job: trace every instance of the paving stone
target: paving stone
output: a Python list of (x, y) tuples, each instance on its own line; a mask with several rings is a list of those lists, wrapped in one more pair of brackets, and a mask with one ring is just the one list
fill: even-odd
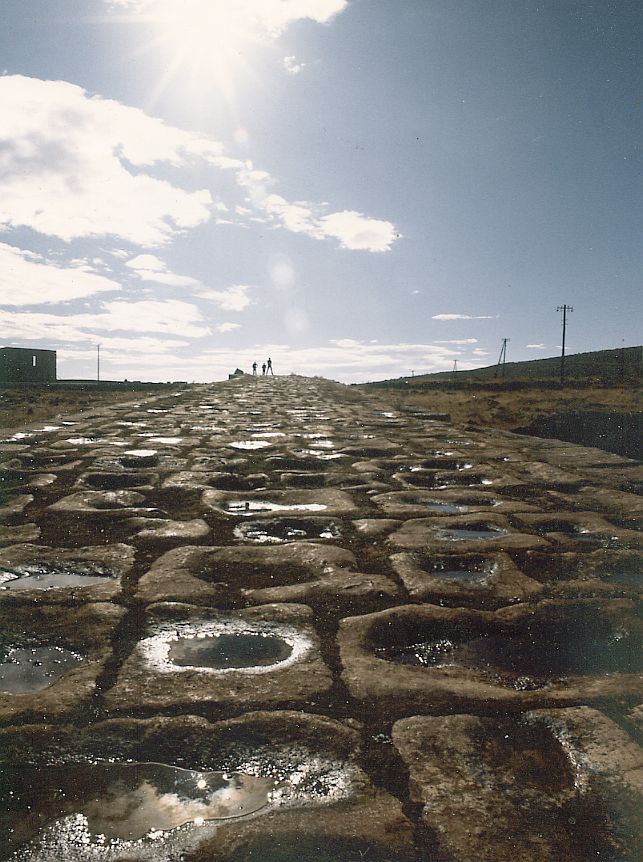
[(0, 548), (9, 546), (20, 543), (24, 543), (35, 542), (40, 538), (41, 532), (40, 528), (34, 523), (28, 523), (15, 526), (10, 526), (0, 525)]
[(265, 548), (248, 547), (180, 548), (161, 556), (139, 582), (136, 597), (146, 602), (177, 601), (209, 605), (221, 608), (241, 606), (248, 603), (261, 604), (277, 602), (311, 604), (325, 613), (349, 613), (356, 610), (381, 608), (396, 600), (399, 588), (385, 576), (357, 572), (355, 558), (349, 551), (332, 546), (299, 542), (281, 546)]
[(0, 606), (0, 723), (69, 720), (88, 708), (95, 693), (97, 681), (111, 655), (110, 639), (126, 613), (124, 609), (108, 603), (92, 603), (70, 608), (57, 604), (43, 605)]
[(283, 514), (296, 516), (312, 514), (335, 515), (352, 514), (358, 511), (350, 495), (342, 491), (332, 489), (279, 491), (275, 490), (242, 494), (211, 489), (203, 492), (202, 501), (205, 506), (226, 516), (263, 518)]
[(428, 602), (461, 606), (475, 605), (482, 608), (497, 607), (523, 601), (532, 601), (544, 592), (543, 585), (523, 574), (507, 554), (500, 552), (492, 552), (483, 556), (474, 554), (454, 555), (431, 555), (400, 553), (391, 556), (391, 562), (394, 570), (413, 599)]
[(538, 507), (522, 501), (509, 499), (492, 492), (469, 489), (445, 489), (431, 490), (415, 489), (407, 491), (397, 491), (373, 496), (372, 500), (389, 516), (403, 519), (420, 518), (424, 517), (429, 513), (433, 516), (442, 516), (480, 512), (509, 513), (537, 511)]
[(388, 540), (393, 546), (411, 550), (423, 550), (439, 553), (484, 553), (491, 550), (525, 550), (548, 546), (549, 542), (545, 538), (513, 528), (506, 516), (489, 512), (464, 516), (414, 519), (407, 520), (401, 528), (392, 534)]
[(552, 704), (562, 706), (599, 703), (608, 699), (624, 704), (636, 698), (640, 688), (642, 626), (632, 601), (548, 600), (532, 605), (517, 605), (492, 612), (434, 606), (400, 606), (376, 613), (342, 619), (338, 638), (344, 681), (351, 695), (367, 709), (387, 715), (400, 716), (419, 712), (500, 710), (517, 711)]
[(241, 711), (258, 708), (304, 707), (326, 693), (332, 684), (332, 678), (319, 653), (319, 641), (312, 627), (312, 611), (303, 605), (274, 604), (226, 613), (178, 603), (151, 605), (146, 614), (146, 637), (137, 643), (131, 656), (125, 661), (114, 687), (104, 695), (111, 712), (205, 707)]
[(131, 572), (134, 562), (134, 549), (126, 544), (118, 543), (96, 547), (83, 547), (75, 549), (55, 548), (27, 543), (15, 545), (0, 550), (0, 605), (33, 605), (39, 603), (53, 604), (58, 603), (75, 604), (87, 601), (110, 601), (120, 594), (123, 586), (123, 579)]
[[(641, 465), (599, 450), (487, 429), (389, 407), (384, 398), (324, 381), (290, 376), (187, 387), (178, 392), (90, 411), (67, 424), (33, 427), (0, 441), (1, 547), (36, 542), (53, 564), (86, 553), (91, 566), (126, 544), (137, 547), (137, 566), (116, 580), (93, 587), (41, 590), (28, 603), (0, 590), (0, 618), (17, 639), (31, 629), (54, 639), (46, 661), (58, 657), (62, 676), (3, 721), (16, 722), (0, 732), (0, 760), (9, 744), (8, 767), (20, 793), (43, 790), (44, 811), (105, 785), (108, 763), (92, 774), (95, 759), (148, 760), (139, 777), (175, 782), (177, 768), (248, 769), (251, 777), (222, 779), (222, 799), (266, 799), (264, 757), (233, 758), (231, 750), (276, 751), (272, 774), (299, 781), (306, 803), (246, 810), (224, 824), (176, 828), (129, 846), (86, 844), (82, 821), (72, 818), (22, 861), (185, 862), (285, 862), (285, 853), (316, 862), (447, 862), (516, 859), (634, 862), (627, 831), (630, 775), (628, 737), (615, 735), (588, 710), (560, 709), (575, 704), (601, 705), (626, 733), (640, 731), (640, 684), (634, 672), (641, 625), (634, 613), (640, 598)], [(111, 826), (127, 829), (159, 796), (131, 785), (132, 769), (123, 761), (119, 778), (132, 793)], [(391, 721), (408, 716), (445, 723), (415, 729), (395, 750), (390, 737)], [(42, 783), (23, 765), (44, 750), (51, 751), (51, 781)], [(9, 548), (9, 564), (29, 564), (30, 550)], [(89, 663), (73, 666), (73, 656), (57, 652), (76, 637), (68, 652), (89, 655)], [(436, 779), (434, 812), (428, 803), (430, 770)], [(524, 712), (555, 708), (556, 720)], [(177, 811), (162, 792), (164, 817)], [(13, 821), (31, 823), (25, 804)], [(156, 658), (150, 638), (164, 631)], [(579, 785), (564, 789), (570, 767)], [(70, 780), (56, 781), (68, 760)], [(319, 513), (301, 508), (314, 504), (331, 506)], [(10, 795), (2, 810), (21, 808)], [(65, 785), (66, 798), (51, 792)], [(91, 811), (102, 818), (102, 802)]]
[[(350, 849), (384, 848), (394, 862), (412, 862), (413, 830), (398, 801), (374, 787), (358, 765), (359, 735), (357, 728), (316, 715), (279, 711), (252, 713), (214, 724), (193, 716), (144, 720), (129, 719), (106, 721), (84, 729), (29, 726), (0, 731), (7, 791), (12, 795), (9, 815), (11, 847), (31, 838), (31, 860), (71, 858), (77, 862), (99, 858), (168, 862), (188, 855), (193, 860), (237, 859), (239, 852), (253, 855), (259, 848), (289, 846), (296, 835), (298, 842), (346, 842)], [(230, 786), (226, 811), (226, 794), (218, 790), (220, 821), (194, 821), (208, 796), (208, 785), (225, 787)], [(181, 829), (163, 832), (154, 829), (159, 817), (180, 817), (182, 805), (187, 822)], [(16, 800), (29, 803), (38, 816), (24, 819), (16, 809)], [(128, 768), (139, 773), (128, 793), (124, 778)], [(104, 832), (115, 827), (122, 834), (109, 840), (106, 858)], [(182, 782), (178, 797), (168, 777)], [(128, 832), (142, 835), (134, 841)], [(11, 766), (22, 762), (19, 772)]]
[(183, 521), (160, 518), (132, 518), (126, 523), (137, 531), (132, 535), (132, 540), (137, 546), (161, 549), (177, 545), (204, 540), (210, 536), (212, 530), (203, 519), (199, 518)]
[(411, 799), (423, 805), (423, 820), (437, 837), (438, 851), (453, 862), (550, 862), (554, 860), (601, 858), (635, 860), (641, 851), (638, 826), (643, 794), (643, 751), (616, 725), (594, 709), (581, 708), (530, 712), (513, 720), (461, 715), (446, 717), (410, 717), (394, 724), (393, 740), (408, 768)]

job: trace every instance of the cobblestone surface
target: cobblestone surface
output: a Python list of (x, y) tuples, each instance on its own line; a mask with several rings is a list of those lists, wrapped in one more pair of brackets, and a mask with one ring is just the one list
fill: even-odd
[(637, 829), (643, 786), (643, 754), (636, 741), (641, 712), (640, 534), (642, 470), (637, 463), (590, 448), (453, 424), (444, 415), (393, 412), (377, 400), (327, 381), (292, 377), (235, 380), (99, 409), (80, 419), (10, 436), (0, 442), (0, 757), (3, 765), (0, 860), (285, 862), (289, 860), (403, 862), (551, 862), (640, 859)]

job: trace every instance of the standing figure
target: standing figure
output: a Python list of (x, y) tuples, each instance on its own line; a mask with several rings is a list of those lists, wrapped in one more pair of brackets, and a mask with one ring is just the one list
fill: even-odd
[(270, 357), (267, 360), (267, 372), (274, 376), (274, 374), (272, 366), (272, 361)]
[(262, 365), (262, 375), (265, 376), (266, 374), (266, 365), (265, 361)]
[(256, 376), (257, 374), (257, 363), (255, 360), (252, 364), (252, 368), (253, 376)]

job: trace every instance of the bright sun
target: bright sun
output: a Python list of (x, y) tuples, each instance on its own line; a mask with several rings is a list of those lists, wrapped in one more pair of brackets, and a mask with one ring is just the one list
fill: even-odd
[(252, 5), (238, 0), (156, 0), (139, 7), (131, 18), (150, 24), (156, 32), (154, 39), (146, 48), (162, 48), (168, 53), (168, 64), (156, 92), (161, 92), (180, 70), (186, 70), (203, 82), (215, 86), (229, 102), (234, 98), (236, 81), (242, 73), (247, 73), (252, 52), (263, 40), (261, 21), (252, 11)]

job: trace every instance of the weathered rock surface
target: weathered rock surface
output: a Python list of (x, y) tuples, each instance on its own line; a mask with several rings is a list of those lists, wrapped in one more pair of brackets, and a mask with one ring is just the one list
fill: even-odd
[(638, 862), (641, 853), (633, 838), (641, 754), (632, 742), (641, 727), (640, 598), (641, 465), (591, 448), (451, 423), (447, 416), (391, 407), (374, 396), (327, 382), (290, 376), (193, 386), (27, 429), (0, 440), (0, 615), (0, 833), (10, 837), (0, 849), (1, 862), (292, 862), (505, 862)]

